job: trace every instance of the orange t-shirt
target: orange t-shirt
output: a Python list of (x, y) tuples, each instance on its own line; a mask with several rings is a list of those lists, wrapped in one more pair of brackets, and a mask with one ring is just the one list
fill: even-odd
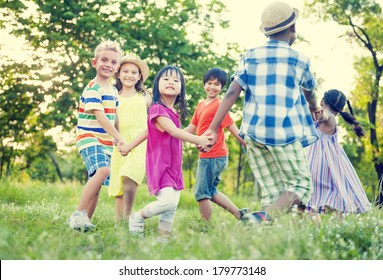
[[(218, 109), (221, 102), (218, 98), (207, 104), (204, 100), (198, 104), (191, 121), (191, 123), (197, 127), (197, 135), (201, 135), (207, 130), (211, 123)], [(200, 158), (213, 158), (227, 156), (228, 154), (228, 148), (225, 142), (224, 132), (224, 128), (226, 128), (233, 124), (234, 122), (229, 113), (227, 113), (224, 118), (217, 132), (217, 141), (210, 151), (206, 153), (200, 152), (199, 155)]]

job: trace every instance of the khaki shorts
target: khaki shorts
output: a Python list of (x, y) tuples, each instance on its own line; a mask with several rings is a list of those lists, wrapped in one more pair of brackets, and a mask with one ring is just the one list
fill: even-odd
[(311, 177), (303, 148), (299, 141), (283, 146), (270, 146), (261, 144), (246, 136), (245, 139), (247, 146), (247, 151), (249, 160), (249, 164), (256, 179), (261, 189), (261, 201), (262, 207), (268, 206), (277, 200), (278, 197), (285, 192), (293, 192), (299, 197), (302, 203), (306, 205), (310, 197), (312, 190), (312, 184)]

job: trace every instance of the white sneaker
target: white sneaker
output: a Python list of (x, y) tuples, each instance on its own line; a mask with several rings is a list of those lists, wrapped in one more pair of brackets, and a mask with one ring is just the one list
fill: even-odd
[(137, 221), (134, 217), (134, 215), (137, 213), (133, 213), (129, 218), (129, 232), (131, 233), (138, 234), (142, 234), (144, 231), (144, 221)]
[(69, 227), (75, 230), (84, 231), (84, 232), (93, 230), (95, 227), (95, 225), (91, 223), (88, 217), (86, 209), (82, 211), (76, 211), (69, 217), (68, 222)]

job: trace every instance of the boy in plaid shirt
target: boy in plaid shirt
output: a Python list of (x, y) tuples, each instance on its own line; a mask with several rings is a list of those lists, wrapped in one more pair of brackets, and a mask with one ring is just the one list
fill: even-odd
[[(282, 2), (275, 2), (266, 7), (262, 15), (262, 23), (260, 30), (270, 39), (266, 44), (249, 50), (244, 54), (236, 71), (232, 77), (232, 82), (209, 128), (205, 134), (216, 136), (216, 132), (224, 116), (236, 101), (241, 91), (245, 91), (242, 123), (240, 131), (246, 142), (250, 166), (255, 177), (261, 188), (262, 196), (262, 212), (255, 212), (250, 214), (258, 220), (264, 220), (275, 215), (281, 214), (294, 205), (302, 205), (307, 202), (312, 191), (312, 183), (303, 148), (315, 142), (318, 138), (312, 119), (318, 109), (317, 100), (314, 92), (315, 84), (313, 73), (311, 72), (309, 59), (291, 48), (296, 38), (295, 24), (299, 11)], [(200, 147), (200, 150), (208, 151), (209, 147)]]

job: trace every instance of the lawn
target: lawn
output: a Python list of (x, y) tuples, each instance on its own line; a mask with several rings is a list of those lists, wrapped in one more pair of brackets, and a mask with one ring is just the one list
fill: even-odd
[[(1, 181), (0, 192), (0, 259), (5, 260), (383, 260), (383, 211), (376, 208), (365, 214), (340, 216), (336, 214), (323, 215), (320, 227), (312, 222), (307, 215), (302, 215), (292, 212), (277, 219), (271, 224), (248, 225), (238, 222), (227, 212), (215, 206), (213, 210), (213, 220), (208, 224), (200, 219), (197, 205), (190, 190), (183, 190), (174, 225), (173, 234), (169, 242), (165, 245), (157, 241), (157, 232), (158, 218), (147, 219), (145, 223), (145, 237), (141, 238), (129, 234), (127, 224), (121, 223), (114, 225), (114, 200), (108, 197), (106, 189), (102, 189), (98, 206), (92, 220), (98, 228), (92, 233), (75, 232), (67, 227), (66, 220), (76, 207), (82, 191), (82, 185), (74, 183), (58, 183), (52, 184), (37, 182), (27, 182)], [(138, 190), (135, 209), (143, 206), (155, 198), (148, 195), (147, 189), (145, 185)], [(251, 198), (230, 196), (239, 207), (249, 207), (253, 210), (259, 209), (259, 204)]]

